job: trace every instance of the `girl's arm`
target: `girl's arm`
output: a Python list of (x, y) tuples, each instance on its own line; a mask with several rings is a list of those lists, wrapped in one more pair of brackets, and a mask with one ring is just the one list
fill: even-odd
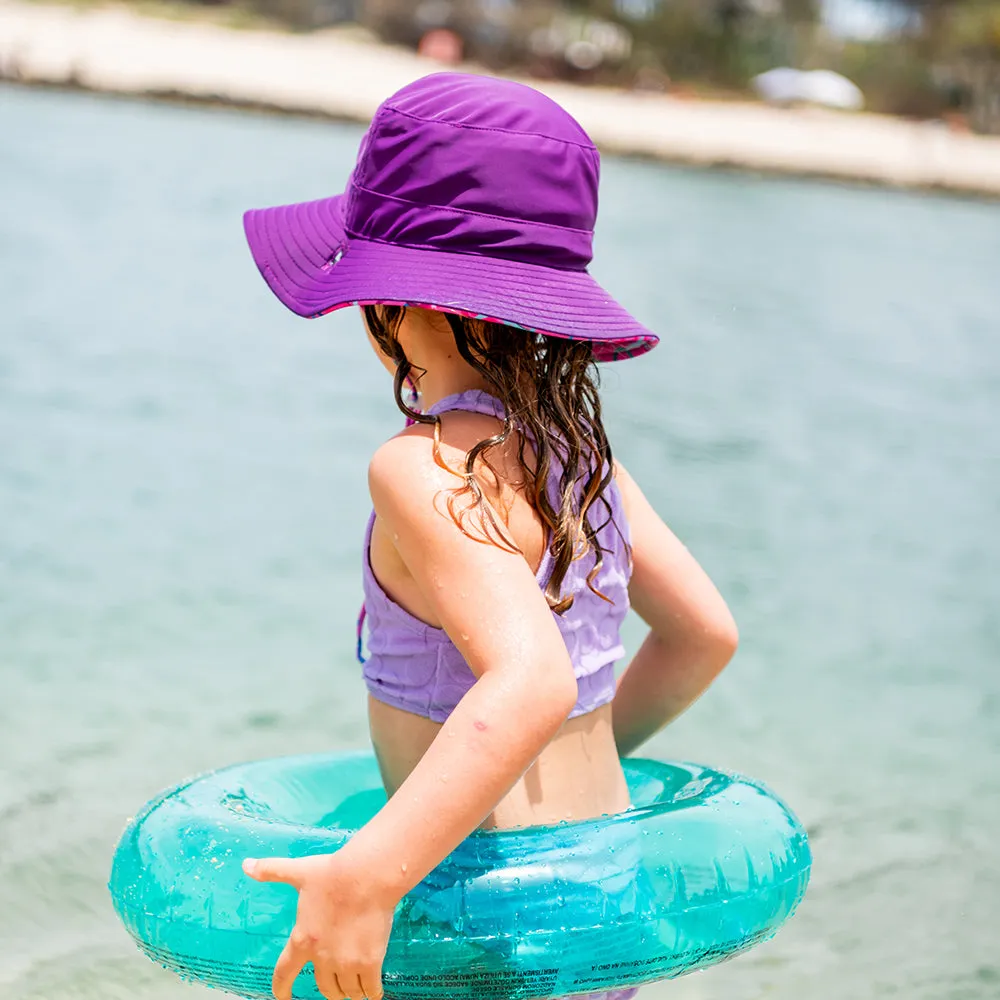
[(620, 755), (627, 755), (693, 704), (730, 660), (738, 644), (737, 628), (725, 602), (701, 567), (656, 513), (625, 469), (617, 464), (616, 476), (631, 531), (633, 567), (628, 593), (633, 607), (651, 630), (620, 679), (612, 707), (614, 732)]
[(375, 510), (411, 574), (430, 601), (442, 625), (478, 680), (457, 706), (418, 765), (379, 814), (347, 848), (355, 857), (395, 857), (401, 870), (376, 873), (393, 893), (405, 894), (484, 821), (565, 722), (579, 695), (568, 651), (533, 572), (522, 555), (464, 534), (445, 509), (446, 490), (456, 487), (456, 478), (432, 462), (427, 430), (415, 428), (382, 446), (371, 464), (369, 479)]
[[(297, 925), (275, 970), (274, 990), (279, 1000), (290, 997), (293, 980), (306, 961), (312, 961), (320, 990), (332, 1000), (381, 997), (380, 970), (396, 903), (481, 824), (560, 728), (577, 700), (577, 686), (566, 647), (532, 570), (522, 555), (468, 537), (455, 524), (442, 502), (458, 480), (434, 462), (430, 429), (417, 426), (381, 446), (370, 465), (369, 482), (375, 509), (411, 574), (428, 597), (442, 625), (477, 677), (417, 766), (380, 812), (336, 854), (310, 858), (249, 861), (245, 868), (255, 878), (288, 882), (300, 890)], [(456, 466), (464, 461), (464, 453), (454, 454)]]

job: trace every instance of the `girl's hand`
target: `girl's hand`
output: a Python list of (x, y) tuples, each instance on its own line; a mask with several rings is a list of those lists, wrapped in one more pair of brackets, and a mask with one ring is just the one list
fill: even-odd
[(259, 881), (288, 883), (299, 891), (296, 923), (275, 968), (271, 987), (277, 1000), (291, 1000), (293, 983), (306, 963), (312, 962), (317, 986), (327, 1000), (382, 1000), (381, 970), (391, 929), (396, 900), (379, 897), (368, 880), (359, 877), (357, 868), (339, 854), (293, 858), (246, 859), (243, 864), (244, 873)]

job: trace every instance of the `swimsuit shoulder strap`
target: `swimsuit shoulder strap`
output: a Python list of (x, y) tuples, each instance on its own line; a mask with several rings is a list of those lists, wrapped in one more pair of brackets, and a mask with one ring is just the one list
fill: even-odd
[(501, 401), (483, 390), (468, 390), (444, 397), (426, 410), (427, 414), (435, 415), (445, 412), (457, 410), (469, 411), (504, 419), (506, 412)]

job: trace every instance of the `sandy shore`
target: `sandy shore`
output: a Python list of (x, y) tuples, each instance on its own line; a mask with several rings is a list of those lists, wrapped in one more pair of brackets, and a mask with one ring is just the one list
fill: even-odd
[[(87, 9), (17, 2), (0, 2), (0, 76), (26, 83), (72, 86), (115, 94), (178, 96), (367, 122), (383, 97), (438, 66), (405, 50), (365, 43), (340, 30), (297, 35), (263, 30), (237, 30), (203, 22), (160, 20), (120, 7)], [(694, 101), (561, 84), (535, 84), (566, 106), (605, 150), (701, 165), (725, 165), (769, 172), (831, 177), (908, 187), (935, 188), (1000, 197), (1000, 139), (956, 133), (936, 123), (914, 123), (877, 115), (776, 109), (756, 104)]]

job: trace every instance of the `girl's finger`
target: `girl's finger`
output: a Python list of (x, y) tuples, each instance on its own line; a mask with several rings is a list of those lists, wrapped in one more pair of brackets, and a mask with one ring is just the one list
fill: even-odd
[(289, 939), (276, 964), (272, 979), (272, 991), (277, 1000), (291, 1000), (292, 994), (292, 987), (297, 976), (308, 960), (308, 954), (302, 949), (296, 948)]
[(381, 977), (381, 966), (373, 965), (361, 969), (359, 977), (362, 989), (362, 995), (369, 1000), (382, 1000), (383, 996), (383, 989)]
[(343, 971), (340, 975), (340, 982), (345, 991), (343, 995), (347, 1000), (365, 1000), (366, 996), (362, 985), (360, 976), (355, 972), (344, 973)]
[(322, 995), (329, 1000), (344, 1000), (348, 996), (343, 990), (336, 974), (327, 964), (322, 962), (318, 963), (314, 962), (314, 976), (317, 987)]
[(282, 882), (293, 885), (296, 889), (300, 887), (300, 866), (297, 859), (279, 858), (254, 859), (248, 858), (243, 861), (242, 866), (244, 873), (258, 881), (269, 882)]

